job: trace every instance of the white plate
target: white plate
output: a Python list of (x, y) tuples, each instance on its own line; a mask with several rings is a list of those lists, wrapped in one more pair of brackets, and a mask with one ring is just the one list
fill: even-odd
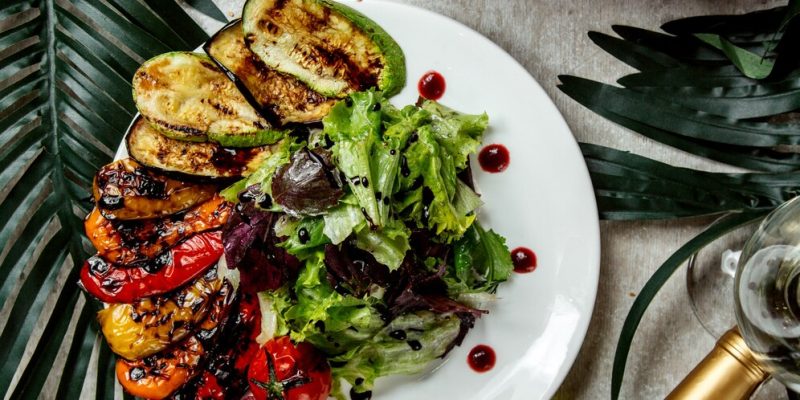
[[(480, 214), (481, 222), (508, 238), (509, 248), (524, 246), (536, 251), (539, 267), (532, 273), (515, 275), (498, 289), (499, 300), (467, 336), (462, 346), (453, 350), (444, 364), (435, 373), (420, 377), (378, 382), (374, 399), (450, 399), (497, 400), (550, 398), (556, 391), (572, 364), (582, 343), (594, 306), (599, 270), (599, 228), (595, 201), (589, 176), (575, 140), (559, 112), (543, 90), (524, 68), (502, 49), (478, 33), (450, 19), (426, 10), (396, 3), (371, 0), (344, 2), (375, 20), (397, 40), (407, 57), (408, 82), (404, 91), (392, 101), (398, 105), (413, 103), (418, 97), (416, 82), (427, 70), (437, 70), (446, 78), (447, 90), (440, 102), (461, 111), (475, 113), (486, 111), (490, 119), (490, 129), (483, 142), (504, 144), (510, 151), (511, 161), (507, 170), (498, 174), (484, 173), (477, 165), (473, 165), (479, 190), (486, 204)], [(468, 352), (477, 344), (488, 344), (497, 352), (497, 365), (490, 371), (480, 375), (469, 368), (466, 361)]]
[[(436, 70), (446, 78), (447, 90), (440, 102), (460, 111), (474, 113), (486, 111), (490, 118), (490, 129), (484, 143), (501, 143), (511, 151), (510, 167), (498, 174), (486, 173), (473, 163), (477, 185), (486, 204), (480, 214), (481, 222), (507, 238), (509, 247), (525, 246), (536, 252), (539, 267), (531, 274), (517, 274), (499, 288), (497, 301), (467, 336), (462, 346), (454, 349), (436, 371), (418, 376), (379, 379), (372, 398), (377, 400), (432, 399), (489, 400), (527, 400), (551, 397), (564, 379), (580, 348), (593, 310), (598, 280), (600, 244), (597, 211), (590, 179), (577, 144), (559, 112), (543, 90), (524, 68), (502, 49), (475, 31), (448, 18), (420, 8), (381, 0), (343, 2), (372, 18), (397, 40), (406, 55), (408, 71), (407, 87), (392, 101), (398, 106), (417, 101), (417, 81), (427, 71)], [(472, 371), (467, 364), (467, 353), (477, 344), (489, 344), (497, 353), (497, 364), (491, 371), (481, 374)]]

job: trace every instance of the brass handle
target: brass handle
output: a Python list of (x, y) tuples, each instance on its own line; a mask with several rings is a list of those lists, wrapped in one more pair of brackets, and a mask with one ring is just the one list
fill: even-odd
[(672, 400), (735, 399), (749, 399), (758, 386), (769, 377), (769, 373), (763, 369), (752, 352), (747, 346), (737, 328), (733, 328), (724, 334), (711, 351), (665, 399)]

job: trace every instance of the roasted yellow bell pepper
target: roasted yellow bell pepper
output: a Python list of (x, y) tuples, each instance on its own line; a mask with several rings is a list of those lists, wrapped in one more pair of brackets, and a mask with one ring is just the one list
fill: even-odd
[(167, 295), (141, 299), (131, 304), (112, 304), (98, 313), (98, 319), (105, 337), (113, 352), (129, 360), (141, 359), (164, 350), (171, 344), (181, 341), (192, 331), (193, 327), (202, 322), (209, 310), (212, 301), (222, 286), (223, 280), (217, 276), (216, 268), (211, 268), (207, 274), (185, 287)]

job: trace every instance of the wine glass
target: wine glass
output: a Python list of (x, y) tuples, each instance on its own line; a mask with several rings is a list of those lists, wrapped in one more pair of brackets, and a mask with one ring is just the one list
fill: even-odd
[[(751, 237), (758, 227), (758, 221), (736, 229), (717, 239), (701, 250), (690, 257), (687, 264), (686, 285), (691, 307), (696, 317), (706, 331), (715, 338), (719, 338), (736, 323), (734, 309), (731, 305), (731, 299), (733, 294), (734, 278), (740, 255), (746, 241)], [(715, 225), (719, 220), (710, 225)]]
[(795, 198), (776, 209), (762, 222), (743, 248), (734, 284), (736, 315), (740, 330), (749, 348), (753, 351), (760, 362), (772, 376), (794, 391), (800, 390), (800, 198)]
[[(706, 332), (714, 338), (718, 339), (736, 324), (735, 309), (732, 305), (732, 298), (734, 291), (735, 276), (742, 249), (747, 240), (756, 232), (760, 221), (755, 222), (742, 226), (722, 236), (691, 256), (687, 263), (686, 280), (686, 287), (693, 313)], [(782, 384), (774, 380), (770, 380), (758, 387), (751, 399), (777, 399), (786, 398), (786, 392)], [(711, 226), (715, 225), (719, 220), (713, 222)]]
[[(720, 238), (690, 258), (687, 270), (687, 287), (693, 311), (705, 330), (715, 337), (719, 337), (731, 326), (737, 325), (744, 339), (742, 345), (760, 369), (777, 378), (757, 392), (757, 398), (780, 398), (782, 391), (779, 382), (796, 391), (800, 388), (800, 199), (795, 199), (779, 207), (762, 221), (744, 226)], [(714, 357), (708, 356), (696, 370), (708, 369), (707, 362)], [(722, 338), (714, 351), (724, 346), (726, 339)]]

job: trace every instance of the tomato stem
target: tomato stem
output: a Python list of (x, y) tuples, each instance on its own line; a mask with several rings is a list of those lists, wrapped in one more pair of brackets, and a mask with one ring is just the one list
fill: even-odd
[(273, 357), (270, 353), (267, 353), (267, 364), (269, 376), (269, 380), (266, 382), (262, 382), (252, 378), (250, 381), (258, 387), (267, 391), (267, 400), (285, 400), (285, 391), (302, 385), (310, 382), (310, 379), (304, 376), (301, 370), (297, 370), (293, 376), (283, 380), (278, 380)]

